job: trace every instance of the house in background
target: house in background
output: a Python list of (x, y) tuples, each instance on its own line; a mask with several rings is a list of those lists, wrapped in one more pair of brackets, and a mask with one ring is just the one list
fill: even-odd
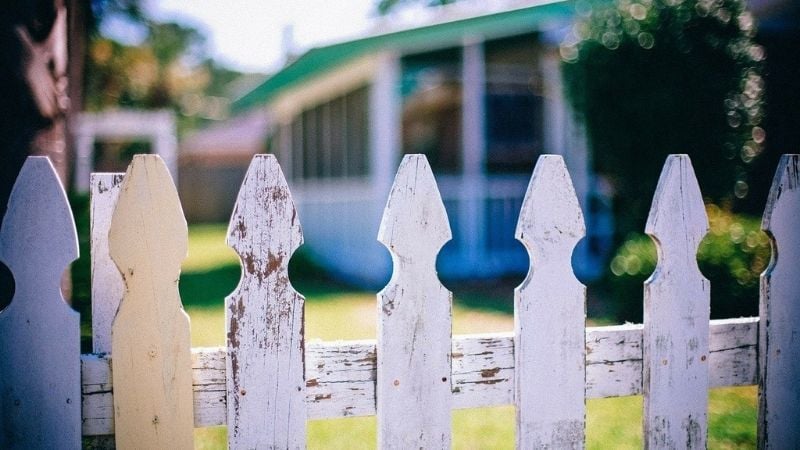
[[(454, 239), (443, 248), (437, 263), (442, 278), (490, 277), (525, 273), (529, 264), (525, 249), (513, 237), (522, 200), (537, 157), (544, 153), (563, 154), (588, 222), (598, 220), (588, 206), (592, 181), (584, 137), (573, 121), (563, 94), (558, 46), (574, 12), (572, 5), (562, 1), (478, 14), (453, 7), (427, 25), (383, 33), (309, 50), (232, 104), (235, 113), (246, 115), (258, 110), (266, 114), (268, 151), (277, 155), (292, 190), (304, 232), (306, 247), (317, 260), (341, 279), (378, 287), (391, 275), (390, 253), (376, 241), (380, 220), (398, 163), (404, 153), (424, 153), (431, 163), (450, 221)], [(590, 243), (602, 237), (591, 236), (576, 250), (575, 267), (582, 276), (592, 276), (600, 268), (601, 246)]]
[(256, 108), (193, 133), (181, 140), (178, 161), (180, 176), (178, 180), (178, 189), (186, 218), (191, 222), (228, 222), (238, 193), (239, 185), (243, 179), (253, 155), (264, 152), (266, 145), (268, 120), (265, 110)]

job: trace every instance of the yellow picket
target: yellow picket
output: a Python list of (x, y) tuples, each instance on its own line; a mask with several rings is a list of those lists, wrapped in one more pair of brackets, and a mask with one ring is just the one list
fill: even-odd
[(117, 205), (112, 218), (109, 234), (109, 253), (122, 274), (125, 284), (124, 296), (112, 326), (112, 378), (114, 390), (115, 431), (117, 449), (189, 449), (193, 447), (193, 409), (189, 319), (182, 307), (177, 287), (180, 265), (187, 252), (187, 228), (175, 187), (163, 161), (157, 155), (136, 155), (125, 176)]

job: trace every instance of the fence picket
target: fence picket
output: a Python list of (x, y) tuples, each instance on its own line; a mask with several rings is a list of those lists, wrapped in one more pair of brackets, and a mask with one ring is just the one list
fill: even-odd
[(29, 157), (25, 162), (14, 185), (0, 232), (0, 258), (14, 275), (15, 292), (11, 302), (0, 314), (0, 416), (2, 423), (0, 434), (0, 449), (42, 449), (53, 448), (80, 449), (81, 443), (80, 340), (79, 315), (66, 304), (61, 293), (61, 281), (65, 268), (78, 257), (78, 245), (75, 226), (66, 196), (50, 160), (45, 157)]
[(228, 436), (229, 448), (305, 448), (306, 416), (304, 371), (303, 318), (304, 298), (293, 289), (288, 278), (289, 258), (302, 243), (302, 233), (288, 186), (274, 155), (255, 155), (240, 190), (229, 227), (227, 242), (240, 256), (244, 273), (238, 287), (226, 300), (228, 358), (227, 362)]
[(762, 222), (762, 228), (771, 237), (773, 250), (771, 263), (761, 278), (759, 360), (759, 413), (758, 448), (800, 448), (800, 362), (800, 283), (796, 272), (800, 254), (800, 155), (782, 155), (775, 175)]
[(124, 283), (120, 273), (109, 256), (108, 249), (108, 232), (110, 227), (112, 215), (117, 202), (124, 173), (92, 173), (90, 177), (90, 214), (92, 297), (92, 340), (94, 353), (111, 353), (111, 326), (124, 292)]
[(180, 265), (187, 252), (187, 228), (175, 187), (164, 163), (158, 155), (136, 155), (124, 177), (118, 202), (112, 217), (109, 235), (109, 253), (122, 274), (126, 289), (112, 328), (112, 374), (113, 378), (116, 444), (118, 448), (143, 448), (188, 449), (193, 448), (193, 409), (189, 318), (183, 310), (177, 288)]
[(524, 244), (530, 256), (530, 270), (525, 280), (515, 291), (515, 400), (517, 411), (517, 448), (583, 448), (585, 431), (585, 287), (574, 276), (571, 264), (572, 253), (577, 243), (586, 234), (583, 216), (571, 181), (562, 157), (555, 155), (542, 155), (538, 160), (524, 199), (516, 231), (516, 238)]
[[(94, 448), (192, 448), (193, 426), (229, 425), (230, 448), (303, 448), (306, 420), (378, 414), (380, 448), (450, 447), (450, 409), (515, 404), (518, 409), (517, 447), (584, 447), (585, 398), (645, 394), (645, 444), (647, 448), (695, 448), (705, 446), (708, 387), (760, 384), (758, 445), (763, 449), (799, 446), (800, 351), (794, 341), (800, 332), (800, 283), (789, 264), (800, 258), (800, 155), (784, 155), (778, 167), (762, 225), (773, 241), (773, 261), (762, 276), (761, 317), (709, 321), (709, 285), (696, 266), (696, 250), (707, 229), (707, 219), (690, 160), (684, 155), (670, 155), (662, 172), (646, 229), (660, 249), (657, 269), (645, 285), (645, 324), (585, 328), (585, 287), (575, 279), (570, 267), (571, 253), (584, 232), (581, 213), (563, 159), (548, 154), (540, 158), (528, 188), (516, 234), (530, 252), (531, 272), (515, 292), (515, 332), (451, 337), (451, 295), (436, 277), (436, 255), (450, 236), (446, 214), (426, 158), (408, 154), (399, 167), (377, 238), (391, 251), (395, 269), (391, 281), (378, 295), (378, 341), (303, 343), (303, 299), (289, 283), (287, 262), (303, 239), (285, 179), (273, 156), (257, 155), (251, 163), (229, 227), (228, 244), (239, 253), (244, 271), (239, 287), (227, 298), (229, 348), (190, 349), (188, 321), (177, 294), (177, 276), (187, 245), (185, 221), (170, 177), (159, 157), (137, 155), (126, 174), (93, 174), (92, 224), (95, 354), (79, 355), (79, 316), (61, 299), (59, 281), (65, 266), (77, 257), (77, 238), (65, 195), (47, 158), (29, 157), (15, 185), (0, 233), (0, 259), (9, 265), (17, 285), (12, 303), (0, 313), (0, 448), (79, 448), (82, 436), (110, 435), (82, 442)], [(113, 289), (125, 291), (117, 316), (110, 326), (119, 297)], [(118, 269), (104, 272), (112, 258)]]
[(699, 270), (696, 259), (697, 249), (708, 229), (708, 221), (698, 184), (689, 157), (685, 155), (670, 155), (666, 161), (659, 180), (646, 226), (646, 233), (652, 237), (658, 249), (658, 262), (655, 270), (644, 286), (643, 375), (645, 448), (705, 448), (706, 438), (709, 375), (708, 371), (710, 299), (709, 283)]
[(435, 264), (438, 251), (451, 237), (447, 216), (432, 173), (424, 155), (406, 155), (400, 165), (381, 222), (378, 238), (391, 252), (394, 268), (391, 280), (378, 296), (377, 384), (378, 443), (380, 448), (450, 448), (451, 434), (451, 294), (437, 279)]

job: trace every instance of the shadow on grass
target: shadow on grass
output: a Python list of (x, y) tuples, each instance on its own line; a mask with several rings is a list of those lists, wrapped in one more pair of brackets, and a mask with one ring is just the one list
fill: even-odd
[[(222, 265), (213, 269), (205, 271), (188, 271), (181, 274), (179, 288), (182, 301), (185, 307), (202, 308), (222, 308), (224, 304), (224, 298), (234, 291), (240, 279), (241, 269), (238, 263)], [(304, 256), (300, 254), (291, 260), (289, 270), (293, 287), (310, 302), (323, 301), (343, 295), (356, 294), (364, 294), (364, 290), (336, 281), (329, 277), (324, 270), (318, 267)]]
[[(183, 306), (198, 308), (222, 308), (226, 296), (233, 292), (239, 282), (241, 270), (238, 263), (230, 263), (205, 271), (189, 271), (182, 273), (179, 285)], [(289, 268), (290, 278), (294, 289), (306, 297), (307, 302), (321, 302), (356, 294), (372, 294), (376, 293), (334, 279), (301, 250), (291, 259)], [(520, 281), (515, 278), (504, 278), (495, 280), (465, 281), (455, 282), (445, 281), (445, 285), (454, 290), (454, 302), (460, 306), (481, 311), (509, 314), (513, 314), (513, 290)]]

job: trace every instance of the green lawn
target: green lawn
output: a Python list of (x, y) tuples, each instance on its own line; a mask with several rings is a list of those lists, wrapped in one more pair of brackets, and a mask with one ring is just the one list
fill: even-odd
[[(192, 320), (192, 346), (216, 346), (224, 344), (224, 327), (223, 298), (235, 288), (240, 275), (237, 257), (224, 243), (225, 227), (215, 225), (190, 227), (189, 256), (183, 266), (180, 288), (184, 305)], [(317, 269), (309, 266), (302, 256), (292, 261), (290, 275), (297, 290), (306, 296), (306, 338), (327, 340), (375, 338), (376, 330), (376, 294), (354, 290), (320, 278)], [(709, 448), (755, 448), (756, 391), (754, 387), (712, 389), (709, 407)], [(632, 397), (589, 400), (587, 416), (587, 445), (589, 449), (642, 447), (641, 417), (642, 398)], [(511, 406), (455, 411), (453, 415), (453, 447), (461, 449), (501, 449), (514, 447), (514, 410)], [(509, 331), (513, 328), (513, 320), (509, 311), (510, 297), (498, 300), (480, 290), (462, 290), (463, 296), (456, 295), (454, 309), (454, 334)], [(308, 447), (314, 449), (350, 449), (375, 448), (375, 417), (330, 420), (310, 421), (308, 428)], [(196, 449), (222, 449), (226, 447), (224, 426), (196, 430)], [(495, 306), (478, 308), (476, 298), (486, 298)]]

